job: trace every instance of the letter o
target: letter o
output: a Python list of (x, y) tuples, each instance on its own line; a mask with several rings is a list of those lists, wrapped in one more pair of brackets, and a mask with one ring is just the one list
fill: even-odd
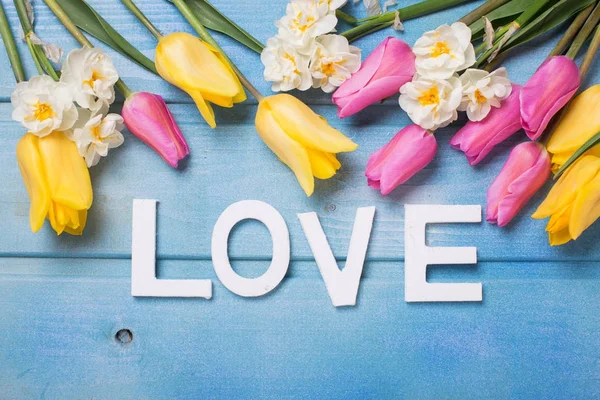
[[(258, 297), (266, 294), (278, 286), (285, 276), (289, 265), (290, 257), (290, 246), (288, 229), (284, 219), (276, 209), (265, 202), (253, 200), (244, 200), (233, 204), (226, 208), (217, 221), (213, 231), (211, 248), (213, 265), (218, 278), (227, 289), (236, 294), (245, 297)], [(244, 278), (236, 273), (231, 266), (228, 253), (228, 241), (230, 232), (236, 224), (245, 219), (254, 219), (263, 223), (269, 230), (273, 246), (271, 264), (264, 274), (256, 278)]]

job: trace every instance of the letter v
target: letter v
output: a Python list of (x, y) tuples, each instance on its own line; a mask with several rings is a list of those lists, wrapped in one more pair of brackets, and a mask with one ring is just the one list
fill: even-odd
[(371, 233), (375, 211), (375, 207), (365, 207), (357, 209), (345, 267), (340, 271), (334, 256), (318, 218), (315, 212), (298, 214), (302, 226), (331, 299), (334, 306), (355, 306), (362, 271)]

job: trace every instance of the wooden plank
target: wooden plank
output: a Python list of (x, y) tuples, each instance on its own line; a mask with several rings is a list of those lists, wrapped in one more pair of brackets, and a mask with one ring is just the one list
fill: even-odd
[[(534, 263), (481, 263), (476, 267), (433, 268), (430, 281), (483, 281), (484, 301), (479, 304), (408, 304), (403, 301), (403, 265), (399, 262), (367, 262), (356, 308), (336, 309), (331, 305), (315, 264), (311, 262), (293, 262), (284, 283), (265, 298), (243, 299), (228, 292), (216, 279), (209, 261), (162, 261), (159, 275), (164, 278), (213, 278), (214, 296), (212, 300), (130, 298), (130, 264), (127, 260), (0, 259), (0, 279), (0, 383), (3, 398), (86, 398), (103, 399), (126, 398), (407, 398), (594, 398), (600, 395), (600, 341), (596, 340), (600, 324), (600, 299), (597, 295), (600, 272), (595, 263), (550, 262)], [(242, 263), (235, 266), (242, 275), (255, 276), (265, 269), (266, 263)], [(114, 340), (117, 331), (126, 328), (132, 332), (134, 341), (125, 345)]]
[[(404, 204), (485, 204), (485, 192), (502, 166), (511, 146), (524, 138), (524, 134), (500, 146), (481, 167), (471, 168), (462, 154), (446, 144), (455, 128), (441, 130), (437, 135), (440, 144), (438, 154), (430, 166), (389, 196), (383, 197), (367, 186), (363, 174), (368, 156), (389, 140), (399, 127), (407, 123), (406, 118), (388, 107), (380, 107), (363, 116), (361, 125), (351, 121), (337, 121), (332, 107), (320, 106), (316, 109), (362, 146), (356, 152), (340, 156), (344, 166), (337, 176), (327, 181), (318, 181), (316, 193), (310, 198), (306, 198), (289, 169), (279, 162), (257, 136), (254, 127), (248, 120), (255, 111), (255, 106), (239, 106), (214, 132), (200, 123), (192, 105), (173, 105), (172, 109), (190, 144), (191, 156), (185, 170), (173, 170), (140, 141), (129, 135), (125, 144), (91, 170), (96, 195), (85, 234), (82, 238), (63, 236), (58, 239), (48, 225), (35, 235), (30, 232), (28, 221), (29, 201), (15, 160), (14, 149), (22, 131), (20, 126), (10, 120), (10, 105), (0, 103), (0, 165), (4, 166), (4, 187), (0, 194), (0, 219), (7, 228), (0, 230), (0, 255), (60, 256), (130, 258), (131, 236), (131, 203), (133, 198), (154, 198), (160, 201), (158, 213), (158, 257), (209, 259), (212, 229), (220, 213), (233, 202), (250, 199), (266, 201), (276, 207), (284, 217), (290, 229), (293, 259), (313, 259), (296, 215), (302, 212), (317, 211), (336, 257), (345, 257), (357, 207), (375, 205), (377, 209), (374, 228), (368, 254), (369, 259), (402, 259), (404, 252)], [(598, 260), (600, 253), (596, 240), (600, 227), (594, 225), (575, 243), (558, 248), (550, 248), (544, 231), (545, 221), (534, 221), (529, 217), (546, 192), (542, 190), (506, 230), (486, 224), (432, 225), (427, 238), (432, 246), (477, 245), (480, 260)], [(234, 257), (269, 258), (272, 251), (266, 228), (257, 223), (248, 223), (234, 233), (230, 254)]]

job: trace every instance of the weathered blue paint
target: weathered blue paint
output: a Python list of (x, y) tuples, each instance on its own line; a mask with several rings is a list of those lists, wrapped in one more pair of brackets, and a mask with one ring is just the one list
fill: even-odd
[[(478, 246), (478, 266), (430, 268), (431, 281), (482, 281), (485, 300), (480, 304), (408, 304), (403, 301), (403, 203), (485, 204), (485, 192), (514, 144), (525, 139), (523, 134), (502, 145), (478, 168), (469, 167), (463, 155), (446, 145), (456, 126), (438, 132), (440, 150), (432, 165), (385, 199), (366, 186), (363, 174), (367, 157), (409, 121), (393, 99), (344, 121), (337, 120), (329, 97), (313, 90), (299, 95), (361, 146), (355, 153), (341, 156), (343, 168), (334, 179), (318, 183), (315, 195), (307, 200), (293, 177), (257, 137), (252, 122), (256, 106), (253, 100), (232, 110), (217, 110), (218, 129), (210, 131), (185, 95), (108, 49), (126, 82), (135, 90), (149, 90), (165, 96), (190, 145), (192, 155), (183, 171), (172, 170), (145, 146), (128, 134), (126, 144), (92, 170), (95, 199), (84, 238), (58, 237), (46, 226), (35, 236), (28, 229), (28, 199), (15, 161), (14, 148), (24, 129), (10, 119), (11, 107), (8, 101), (14, 84), (6, 56), (0, 56), (0, 158), (3, 181), (0, 188), (0, 381), (1, 399), (284, 398), (458, 398), (600, 398), (600, 319), (598, 226), (593, 227), (577, 242), (556, 249), (548, 246), (543, 222), (529, 217), (543, 195), (538, 195), (509, 228), (501, 229), (486, 224), (434, 225), (428, 228), (428, 243), (441, 246)], [(262, 299), (243, 299), (228, 292), (216, 278), (210, 262), (210, 236), (217, 217), (230, 203), (246, 199), (259, 199), (274, 205), (286, 219), (291, 235), (293, 263), (281, 287)], [(316, 210), (336, 256), (344, 260), (357, 207), (376, 205), (376, 219), (356, 308), (333, 308), (295, 214)], [(158, 198), (158, 275), (163, 278), (211, 278), (214, 283), (214, 299), (135, 299), (130, 296), (131, 199)], [(266, 229), (257, 223), (245, 223), (235, 230), (229, 249), (240, 274), (256, 277), (266, 268), (271, 251)], [(263, 42), (276, 31), (271, 23), (284, 13), (285, 0), (251, 1), (213, 0), (214, 4)], [(94, 0), (89, 2), (134, 44), (152, 58), (155, 42), (117, 0)], [(406, 33), (382, 32), (357, 42), (366, 56), (386, 35), (398, 35), (411, 43), (426, 30), (460, 17), (481, 2), (472, 3), (405, 24)], [(523, 84), (547, 55), (558, 35), (553, 32), (507, 60), (510, 77)], [(220, 35), (224, 48), (264, 93), (270, 93), (257, 55)], [(66, 51), (76, 45), (40, 0), (35, 2), (37, 32), (43, 40), (60, 44)], [(165, 0), (137, 2), (163, 32), (190, 30), (174, 8)], [(122, 328), (134, 333), (131, 344), (119, 343), (114, 336)], [(2, 0), (15, 32), (18, 22), (12, 2)], [(599, 82), (600, 74), (596, 63), (585, 84)], [(349, 12), (360, 12), (363, 6), (348, 4)], [(20, 43), (21, 54), (27, 58), (26, 46)], [(26, 62), (29, 74), (34, 72), (33, 63)]]

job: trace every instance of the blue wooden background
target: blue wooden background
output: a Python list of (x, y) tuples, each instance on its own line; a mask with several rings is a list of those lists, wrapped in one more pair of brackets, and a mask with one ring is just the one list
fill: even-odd
[[(15, 146), (24, 129), (11, 119), (10, 94), (14, 85), (5, 53), (0, 56), (0, 163), (0, 399), (103, 399), (244, 398), (363, 399), (600, 398), (600, 246), (597, 242), (600, 226), (591, 227), (577, 242), (558, 248), (549, 248), (543, 222), (529, 217), (543, 196), (543, 192), (505, 229), (479, 224), (429, 226), (428, 244), (443, 246), (478, 246), (478, 266), (429, 268), (430, 281), (484, 282), (484, 302), (472, 304), (408, 304), (404, 302), (403, 204), (485, 204), (485, 193), (514, 144), (526, 138), (522, 133), (497, 148), (481, 166), (470, 168), (463, 155), (446, 144), (459, 125), (438, 131), (439, 153), (429, 167), (385, 198), (367, 186), (363, 175), (367, 157), (409, 122), (394, 99), (343, 121), (336, 118), (329, 96), (313, 90), (299, 95), (361, 146), (356, 152), (340, 156), (344, 167), (333, 179), (318, 182), (314, 196), (306, 198), (289, 170), (278, 161), (257, 136), (252, 122), (257, 105), (252, 99), (232, 110), (217, 110), (218, 128), (210, 131), (187, 96), (107, 48), (124, 80), (135, 90), (148, 90), (164, 95), (190, 144), (191, 156), (185, 170), (172, 170), (136, 138), (126, 134), (126, 143), (92, 170), (95, 198), (84, 237), (56, 236), (48, 225), (35, 235), (28, 230), (28, 199), (15, 160)], [(246, 199), (259, 199), (274, 205), (286, 219), (291, 234), (292, 260), (287, 277), (278, 289), (261, 299), (243, 299), (232, 294), (217, 281), (210, 259), (210, 236), (217, 217), (231, 203)], [(376, 205), (376, 218), (356, 308), (334, 309), (295, 214), (316, 210), (336, 256), (343, 264), (357, 207)], [(159, 199), (157, 248), (159, 278), (212, 278), (214, 294), (213, 300), (132, 298), (130, 292), (131, 203), (133, 198)], [(237, 227), (229, 244), (236, 271), (246, 276), (258, 276), (266, 269), (272, 252), (267, 230), (256, 222), (247, 222)], [(215, 0), (213, 4), (263, 42), (276, 32), (272, 22), (284, 14), (285, 0), (241, 1)], [(91, 5), (151, 59), (156, 42), (117, 0), (90, 0)], [(475, 2), (405, 23), (406, 32), (385, 31), (357, 41), (366, 56), (386, 35), (397, 35), (411, 44), (426, 30), (452, 22), (482, 2)], [(559, 36), (554, 32), (520, 49), (505, 63), (513, 80), (523, 84), (544, 58)], [(217, 38), (236, 63), (264, 93), (270, 93), (257, 55), (221, 35)], [(191, 31), (174, 7), (165, 0), (139, 0), (139, 5), (163, 32)], [(58, 43), (67, 51), (76, 45), (40, 0), (34, 0), (37, 33), (43, 40)], [(16, 34), (18, 24), (13, 2), (2, 0)], [(115, 333), (128, 328), (134, 336), (130, 344), (117, 341)], [(600, 65), (595, 63), (585, 85), (600, 81)], [(361, 15), (364, 7), (350, 2), (345, 10)], [(21, 54), (27, 58), (26, 45), (19, 43)], [(27, 60), (27, 72), (34, 74), (33, 64)]]

